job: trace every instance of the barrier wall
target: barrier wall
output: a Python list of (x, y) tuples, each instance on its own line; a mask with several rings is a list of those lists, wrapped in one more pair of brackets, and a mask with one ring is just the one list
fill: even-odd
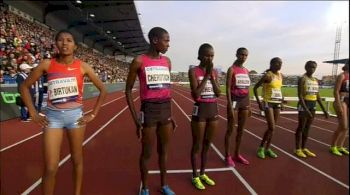
[[(0, 121), (2, 121), (18, 117), (20, 116), (20, 112), (19, 108), (15, 103), (16, 96), (20, 96), (20, 95), (17, 90), (17, 84), (1, 84), (0, 87)], [(85, 83), (84, 86), (84, 90), (83, 99), (87, 99), (92, 98), (99, 95), (99, 91), (98, 90), (93, 84), (89, 83)], [(107, 88), (108, 93), (116, 91), (124, 90), (125, 86), (125, 82), (120, 82), (122, 83), (109, 83), (105, 84), (106, 88)], [(43, 109), (45, 109), (46, 103), (46, 99), (47, 95), (44, 95)]]

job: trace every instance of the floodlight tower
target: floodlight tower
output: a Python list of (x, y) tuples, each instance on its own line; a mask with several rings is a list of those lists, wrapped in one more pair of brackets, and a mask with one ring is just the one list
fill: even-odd
[[(340, 48), (341, 38), (342, 29), (342, 25), (341, 23), (337, 25), (336, 32), (335, 42), (334, 53), (334, 61), (339, 59)], [(337, 75), (338, 67), (338, 63), (333, 63), (332, 74), (332, 75), (334, 79)]]
[[(339, 58), (340, 46), (341, 36), (342, 24), (338, 24), (340, 25), (337, 25), (337, 29), (335, 33), (335, 37), (334, 52), (333, 60), (338, 60)], [(337, 76), (338, 68), (338, 63), (333, 63), (332, 76), (335, 78)]]

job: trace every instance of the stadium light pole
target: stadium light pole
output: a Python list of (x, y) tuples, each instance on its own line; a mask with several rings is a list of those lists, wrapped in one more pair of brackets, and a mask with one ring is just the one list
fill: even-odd
[[(334, 54), (333, 59), (334, 61), (339, 59), (340, 46), (341, 40), (342, 24), (340, 23), (341, 24), (337, 24), (336, 29), (335, 43), (334, 50)], [(338, 64), (339, 63), (334, 62), (333, 64), (332, 71), (332, 75), (334, 79), (337, 76)]]
[[(341, 42), (341, 38), (343, 23), (346, 23), (346, 21), (341, 21), (343, 22), (336, 23), (336, 33), (335, 40), (334, 53), (333, 60), (335, 61), (339, 59), (340, 47)], [(338, 63), (334, 62), (333, 64), (332, 71), (332, 77), (335, 79), (337, 75), (338, 69)]]

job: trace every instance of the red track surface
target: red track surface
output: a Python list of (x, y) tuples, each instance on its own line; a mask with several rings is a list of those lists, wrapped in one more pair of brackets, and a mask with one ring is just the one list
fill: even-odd
[[(226, 102), (225, 97), (221, 97), (219, 101), (220, 124), (208, 157), (208, 174), (216, 181), (217, 185), (213, 187), (209, 187), (204, 191), (198, 191), (191, 184), (190, 150), (191, 146), (191, 133), (189, 120), (193, 103), (188, 89), (176, 86), (173, 91), (173, 115), (177, 123), (178, 127), (171, 140), (168, 159), (168, 183), (177, 194), (184, 195), (251, 194), (332, 194), (349, 194), (349, 157), (335, 157), (328, 152), (332, 132), (336, 129), (337, 120), (333, 118), (326, 121), (319, 115), (310, 131), (308, 147), (317, 154), (317, 158), (298, 159), (293, 155), (294, 145), (294, 134), (297, 123), (297, 115), (282, 115), (277, 124), (277, 128), (272, 141), (274, 149), (280, 156), (276, 159), (269, 159), (261, 160), (256, 157), (256, 151), (266, 127), (265, 119), (255, 114), (248, 120), (242, 142), (241, 153), (251, 162), (248, 166), (237, 164), (235, 169), (225, 167), (222, 157), (224, 150), (224, 137), (226, 129)], [(83, 194), (92, 195), (107, 195), (111, 194), (126, 195), (138, 195), (140, 184), (140, 177), (138, 167), (138, 159), (140, 151), (140, 144), (136, 138), (135, 129), (123, 92), (116, 92), (109, 95), (97, 118), (87, 126), (84, 148), (84, 175)], [(18, 119), (1, 122), (1, 187), (2, 195), (20, 194), (28, 190), (32, 194), (41, 194), (40, 181), (42, 171), (42, 138), (39, 127), (32, 123), (20, 123)], [(71, 166), (70, 159), (66, 160), (69, 153), (66, 137), (62, 145), (61, 155), (62, 163), (57, 174), (56, 194), (72, 194)], [(150, 190), (152, 194), (159, 194), (159, 178), (157, 162), (156, 147), (149, 165), (150, 170)], [(92, 109), (95, 99), (85, 101), (85, 111)], [(16, 145), (12, 145), (34, 135), (37, 136)], [(256, 103), (252, 103), (254, 111), (258, 111)], [(136, 99), (136, 105), (139, 109), (140, 100)], [(134, 93), (134, 97), (138, 97), (138, 93)]]

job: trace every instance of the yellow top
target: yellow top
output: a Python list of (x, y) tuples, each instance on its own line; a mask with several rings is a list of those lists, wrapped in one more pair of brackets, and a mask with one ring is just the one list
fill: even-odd
[(282, 84), (282, 76), (280, 72), (277, 73), (277, 75), (272, 72), (273, 71), (268, 71), (266, 74), (272, 78), (271, 82), (269, 83), (263, 83), (263, 91), (262, 89), (263, 95), (263, 100), (266, 102), (277, 103), (281, 103), (283, 98), (281, 90)]
[(312, 101), (316, 101), (317, 99), (317, 95), (319, 91), (319, 87), (317, 79), (313, 77), (311, 78), (307, 77), (309, 76), (304, 75), (305, 82), (304, 85), (304, 91), (303, 96), (305, 100)]

